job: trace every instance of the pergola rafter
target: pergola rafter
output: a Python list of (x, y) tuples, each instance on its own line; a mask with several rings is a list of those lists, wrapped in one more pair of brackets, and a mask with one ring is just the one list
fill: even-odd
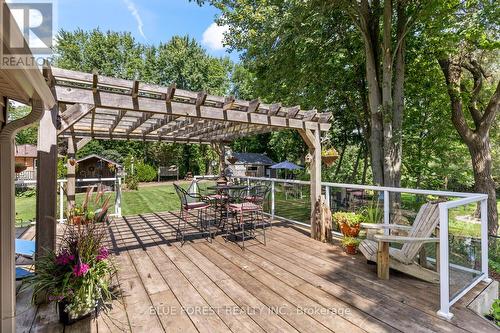
[[(204, 92), (194, 92), (178, 89), (175, 85), (165, 86), (152, 85), (135, 80), (126, 80), (102, 76), (95, 73), (84, 73), (55, 68), (50, 68), (55, 95), (60, 105), (67, 105), (69, 111), (73, 104), (94, 106), (67, 125), (72, 127), (77, 138), (88, 136), (101, 139), (123, 139), (153, 141), (166, 141), (206, 143), (233, 140), (240, 136), (289, 128), (291, 129), (327, 131), (330, 127), (329, 121), (331, 113), (320, 113), (315, 110), (302, 111), (299, 106), (283, 107), (279, 104), (264, 104), (258, 99), (250, 101), (239, 100), (231, 96), (224, 97), (211, 95)], [(67, 136), (66, 125), (64, 130), (60, 131), (60, 135)]]

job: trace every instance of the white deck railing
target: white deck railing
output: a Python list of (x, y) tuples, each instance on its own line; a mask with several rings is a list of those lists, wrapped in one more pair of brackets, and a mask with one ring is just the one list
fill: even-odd
[[(404, 188), (338, 183), (322, 182), (327, 205), (330, 205), (330, 195), (332, 188), (368, 190), (383, 193), (383, 224), (390, 224), (390, 193), (406, 193), (420, 195), (428, 195), (454, 198), (454, 200), (439, 203), (439, 225), (440, 229), (439, 236), (440, 240), (439, 253), (440, 297), (440, 308), (437, 314), (449, 320), (453, 315), (450, 311), (450, 307), (481, 281), (492, 282), (488, 277), (488, 261), (487, 194), (428, 190)], [(479, 202), (481, 214), (481, 271), (450, 263), (449, 252), (449, 209), (467, 205)], [(249, 185), (251, 181), (268, 183), (271, 188), (269, 213), (271, 217), (307, 227), (311, 224), (276, 215), (276, 193), (275, 188), (277, 183), (283, 183), (310, 186), (310, 181), (291, 180), (257, 177), (238, 177), (232, 177), (245, 182)], [(460, 291), (450, 296), (450, 268), (466, 272), (472, 272), (478, 275), (466, 284)], [(195, 179), (215, 179), (219, 176), (196, 176)], [(332, 233), (340, 235), (337, 231)]]
[[(114, 182), (115, 201), (114, 214), (110, 214), (110, 216), (121, 216), (121, 185), (122, 181), (120, 177), (115, 178), (98, 178), (76, 179), (76, 183), (89, 183)], [(64, 188), (64, 184), (67, 183), (67, 179), (59, 179), (57, 180), (59, 192), (59, 217), (58, 222), (62, 223), (66, 221), (64, 217), (64, 203), (65, 199)], [(35, 186), (37, 182), (34, 180), (18, 180), (14, 182), (16, 187), (21, 186)]]
[[(492, 282), (488, 277), (488, 261), (487, 194), (415, 189), (351, 184), (321, 182), (322, 187), (327, 198), (326, 203), (330, 205), (330, 195), (332, 188), (370, 190), (383, 193), (383, 223), (390, 224), (390, 193), (407, 193), (411, 194), (441, 196), (456, 199), (439, 203), (440, 233), (439, 259), (440, 285), (440, 306), (439, 315), (449, 319), (454, 315), (450, 311), (450, 307), (481, 281)], [(481, 214), (481, 270), (479, 271), (451, 263), (449, 257), (449, 209), (479, 202)], [(269, 213), (271, 217), (308, 227), (307, 223), (276, 215), (276, 184), (282, 183), (310, 186), (310, 182), (306, 181), (256, 177), (233, 177), (241, 180), (250, 185), (251, 182), (268, 182), (271, 188)], [(475, 278), (470, 281), (458, 292), (450, 297), (450, 268), (456, 269), (477, 274)], [(76, 179), (77, 182), (115, 182), (115, 207), (114, 216), (121, 216), (121, 178)], [(59, 179), (59, 222), (64, 222), (64, 184), (67, 179)], [(36, 181), (16, 181), (16, 185), (24, 186), (36, 184)], [(215, 179), (219, 176), (195, 176), (194, 179)], [(335, 231), (335, 235), (341, 235)]]

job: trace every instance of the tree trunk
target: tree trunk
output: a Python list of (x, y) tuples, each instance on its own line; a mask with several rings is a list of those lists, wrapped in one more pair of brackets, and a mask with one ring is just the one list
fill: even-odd
[(479, 138), (479, 137), (470, 142), (466, 142), (472, 159), (472, 163), (475, 183), (474, 187), (476, 192), (483, 193), (488, 195), (488, 230), (490, 235), (496, 235), (498, 231), (498, 215), (496, 198), (495, 183), (492, 177), (492, 161), (490, 151), (490, 147), (489, 138)]
[[(482, 83), (477, 81), (482, 78), (474, 75), (476, 71), (482, 72), (479, 64), (473, 60), (469, 63), (464, 63), (463, 58), (455, 57), (456, 58), (449, 57), (438, 60), (445, 77), (451, 104), (452, 118), (452, 123), (469, 150), (472, 161), (473, 170), (475, 182), (475, 191), (482, 193), (488, 194), (488, 229), (490, 234), (496, 235), (498, 230), (498, 216), (496, 198), (495, 184), (492, 178), (492, 168), (489, 137), (489, 130), (494, 120), (500, 104), (500, 83), (497, 84), (496, 90), (490, 99), (482, 114), (480, 113), (475, 104), (479, 94)], [(463, 103), (461, 95), (466, 86), (461, 84), (462, 74), (462, 67), (473, 73), (475, 90), (471, 93), (467, 91), (471, 97), (467, 108), (474, 121), (475, 129), (471, 129), (464, 115), (463, 108)]]

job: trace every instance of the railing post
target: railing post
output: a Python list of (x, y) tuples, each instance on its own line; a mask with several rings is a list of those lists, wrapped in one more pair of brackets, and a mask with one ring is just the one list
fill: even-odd
[(330, 208), (330, 188), (327, 184), (325, 187), (325, 191), (326, 205), (329, 210)]
[(273, 181), (271, 181), (271, 216), (272, 220), (274, 220), (275, 212), (275, 182)]
[(482, 200), (481, 200), (480, 204), (481, 216), (480, 215), (481, 221), (481, 270), (484, 275), (484, 279), (483, 280), (489, 283), (492, 280), (489, 278), (488, 263), (488, 217), (487, 198)]
[(451, 319), (453, 316), (453, 314), (449, 312), (450, 305), (449, 304), (450, 297), (449, 292), (449, 254), (448, 231), (448, 208), (445, 203), (439, 203), (439, 222), (440, 230), (439, 234), (440, 240), (440, 244), (439, 248), (440, 254), (440, 272), (439, 270), (440, 278), (440, 309), (437, 313), (438, 315), (447, 319)]
[[(389, 225), (390, 223), (390, 196), (389, 191), (385, 190), (384, 191), (384, 223), (385, 225)], [(389, 229), (385, 229), (387, 230), (384, 230), (384, 234), (388, 235), (389, 233)]]
[(64, 210), (63, 191), (63, 182), (62, 180), (58, 180), (59, 186), (59, 223), (63, 223), (64, 215)]
[(117, 217), (121, 217), (122, 216), (121, 209), (121, 177), (117, 177), (117, 180), (115, 184), (115, 214)]

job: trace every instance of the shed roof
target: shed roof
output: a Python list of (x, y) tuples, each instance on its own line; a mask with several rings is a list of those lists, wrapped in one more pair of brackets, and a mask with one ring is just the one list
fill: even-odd
[(232, 155), (238, 160), (234, 163), (237, 164), (244, 164), (265, 165), (272, 165), (276, 163), (270, 158), (267, 155), (259, 153), (233, 153)]
[(78, 163), (94, 158), (102, 160), (108, 163), (111, 163), (117, 166), (121, 167), (121, 164), (120, 164), (116, 162), (106, 158), (98, 155), (96, 154), (92, 154), (87, 156), (86, 156), (77, 160), (77, 164)]
[(16, 145), (15, 148), (15, 157), (36, 158), (37, 156), (37, 147), (36, 145), (28, 144), (23, 144), (21, 145)]

